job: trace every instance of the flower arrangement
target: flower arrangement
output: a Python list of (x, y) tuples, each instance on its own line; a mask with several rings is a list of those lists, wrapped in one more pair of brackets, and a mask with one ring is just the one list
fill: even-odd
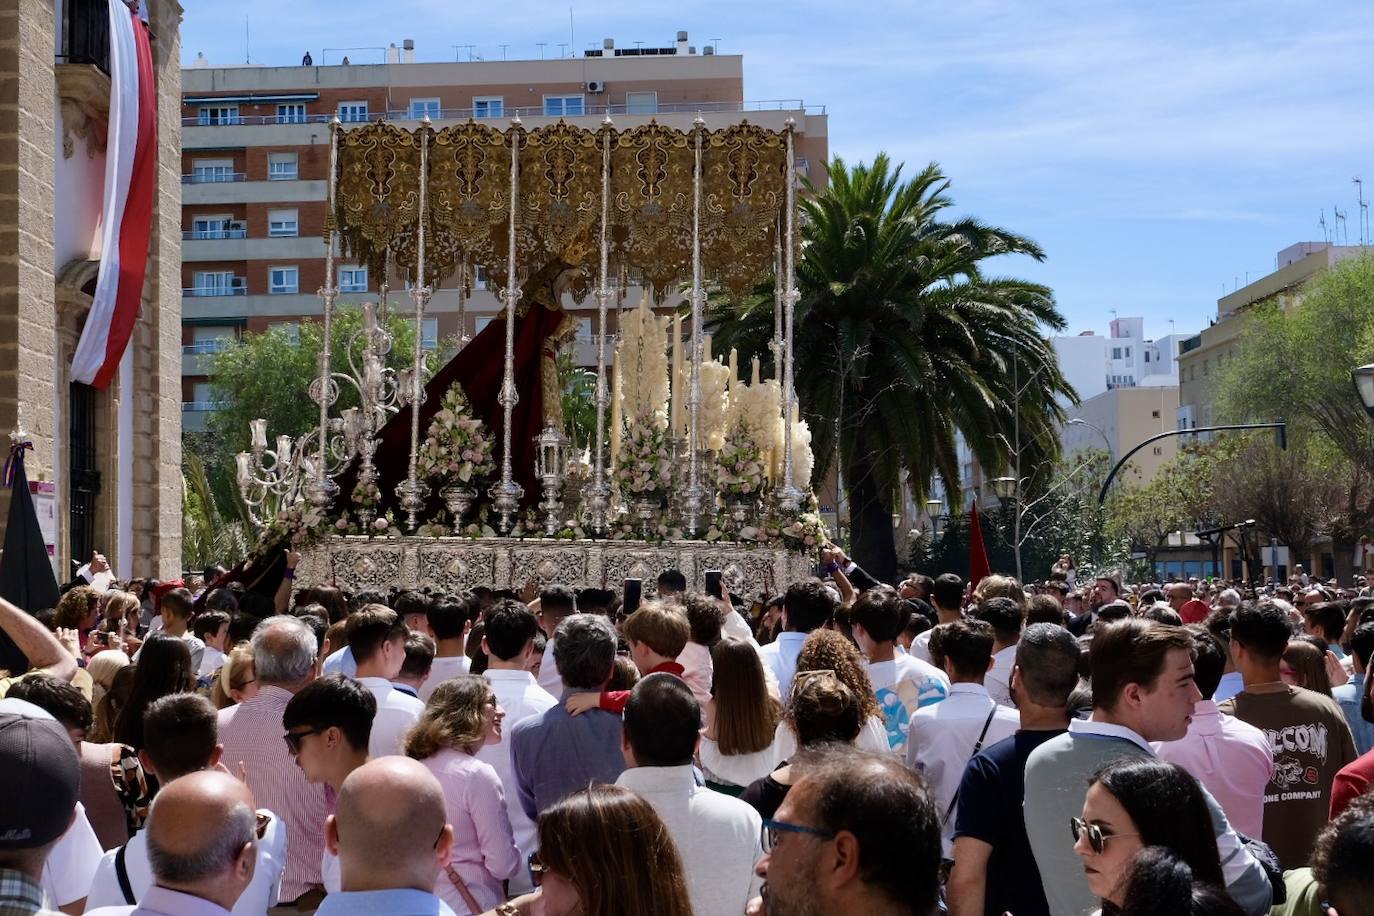
[(474, 417), (459, 384), (454, 382), (445, 393), (440, 408), (431, 421), (426, 437), (417, 454), (417, 472), (423, 478), (453, 485), (474, 486), (494, 471), (493, 444), (482, 421)]
[(622, 493), (633, 499), (663, 501), (671, 487), (673, 476), (673, 464), (665, 431), (651, 416), (641, 416), (631, 422), (619, 453), (614, 472), (614, 478)]
[(379, 487), (376, 482), (359, 481), (353, 489), (350, 497), (353, 505), (361, 509), (369, 509), (374, 510), (378, 507), (381, 495)]
[(809, 511), (790, 521), (783, 524), (780, 529), (780, 536), (785, 545), (790, 548), (804, 550), (813, 550), (826, 543), (829, 537), (828, 531), (824, 522), (816, 511)]
[(329, 519), (324, 511), (302, 500), (279, 511), (265, 529), (262, 542), (266, 544), (290, 545), (293, 550), (300, 550), (312, 543), (325, 533), (329, 525)]
[(621, 314), (621, 340), (617, 347), (617, 365), (621, 374), (620, 397), (622, 414), (633, 422), (640, 418), (661, 430), (668, 424), (667, 410), (669, 399), (669, 368), (667, 356), (667, 331), (669, 318), (657, 316), (650, 310), (647, 295), (635, 310)]
[(728, 501), (749, 501), (757, 498), (764, 488), (764, 463), (761, 451), (751, 435), (747, 422), (738, 417), (728, 430), (717, 458), (717, 479), (720, 495)]

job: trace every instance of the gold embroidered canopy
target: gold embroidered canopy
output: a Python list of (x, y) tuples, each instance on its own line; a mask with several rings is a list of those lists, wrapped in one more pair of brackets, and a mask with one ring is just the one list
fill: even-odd
[[(428, 195), (424, 239), (424, 279), (434, 285), (454, 275), (460, 266), (484, 265), (497, 285), (505, 284), (510, 212), (510, 169), (513, 143), (519, 160), (515, 234), (517, 274), (525, 277), (556, 261), (581, 269), (589, 276), (599, 272), (603, 179), (609, 183), (608, 269), (613, 277), (625, 269), (642, 277), (660, 296), (692, 275), (695, 149), (698, 132), (702, 139), (700, 241), (702, 274), (740, 295), (774, 269), (774, 247), (787, 202), (787, 135), (744, 122), (711, 132), (700, 124), (687, 132), (653, 123), (620, 132), (608, 124), (594, 131), (561, 122), (529, 130), (517, 124), (503, 130), (471, 120), (436, 130), (427, 124), (408, 131), (385, 121), (339, 132), (335, 204), (325, 231), (338, 230), (343, 252), (381, 275), (390, 250), (393, 262), (413, 272), (417, 262), (422, 134), (428, 132)], [(603, 151), (609, 137), (609, 169), (603, 168)]]

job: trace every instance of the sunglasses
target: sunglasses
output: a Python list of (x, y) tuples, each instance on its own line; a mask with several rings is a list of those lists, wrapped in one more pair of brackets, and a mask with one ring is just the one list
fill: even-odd
[(1075, 844), (1084, 833), (1086, 833), (1089, 845), (1093, 852), (1100, 855), (1104, 852), (1108, 840), (1120, 837), (1139, 837), (1138, 833), (1105, 834), (1097, 824), (1090, 824), (1079, 818), (1073, 816), (1070, 820), (1071, 833)]
[(272, 820), (271, 815), (261, 812), (256, 812), (256, 835), (259, 840), (264, 838)]
[(283, 737), (288, 746), (290, 754), (294, 757), (299, 755), (301, 743), (306, 736), (322, 734), (322, 730), (311, 729), (297, 732), (286, 732)]

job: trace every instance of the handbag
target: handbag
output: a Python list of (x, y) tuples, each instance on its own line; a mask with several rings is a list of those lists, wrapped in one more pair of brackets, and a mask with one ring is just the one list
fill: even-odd
[(469, 911), (475, 916), (485, 911), (477, 902), (463, 879), (454, 866), (451, 863), (445, 866), (445, 871), (450, 881), (458, 891)]

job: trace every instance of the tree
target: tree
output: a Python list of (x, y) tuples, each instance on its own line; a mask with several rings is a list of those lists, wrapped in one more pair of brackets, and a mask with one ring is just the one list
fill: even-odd
[[(953, 502), (959, 502), (961, 474), (955, 437), (960, 433), (986, 470), (1005, 470), (1016, 437), (1023, 448), (1023, 474), (1052, 467), (1059, 451), (1054, 425), (1064, 417), (1055, 396), (1076, 399), (1043, 332), (1065, 326), (1047, 286), (987, 274), (987, 261), (1002, 254), (1024, 254), (1041, 261), (1045, 253), (1030, 239), (967, 217), (947, 221), (950, 182), (933, 162), (907, 183), (883, 153), (871, 164), (850, 168), (838, 157), (828, 165), (828, 186), (822, 191), (808, 184), (803, 202), (794, 346), (801, 411), (811, 427), (816, 460), (813, 481), (824, 480), (836, 459), (849, 502), (853, 552), (876, 576), (893, 576), (896, 560), (891, 514), (903, 484), (922, 502), (937, 474)], [(710, 305), (709, 322), (721, 345), (772, 362), (767, 346), (772, 330), (772, 280), (739, 301), (716, 295)]]
[(1107, 501), (1108, 530), (1112, 536), (1125, 539), (1135, 550), (1145, 553), (1149, 569), (1153, 569), (1156, 555), (1173, 532), (1203, 530), (1217, 526), (1216, 491), (1220, 467), (1230, 465), (1224, 450), (1231, 447), (1226, 439), (1208, 445), (1184, 444), (1174, 459), (1160, 467), (1150, 481), (1142, 486), (1117, 488)]
[[(242, 513), (237, 517), (226, 517), (220, 507), (221, 500), (216, 498), (202, 462), (196, 454), (188, 452), (184, 455), (183, 482), (183, 512), (182, 569), (200, 569), (213, 564), (233, 564), (245, 557), (254, 539), (246, 514)], [(242, 502), (233, 499), (234, 508), (242, 510)]]

